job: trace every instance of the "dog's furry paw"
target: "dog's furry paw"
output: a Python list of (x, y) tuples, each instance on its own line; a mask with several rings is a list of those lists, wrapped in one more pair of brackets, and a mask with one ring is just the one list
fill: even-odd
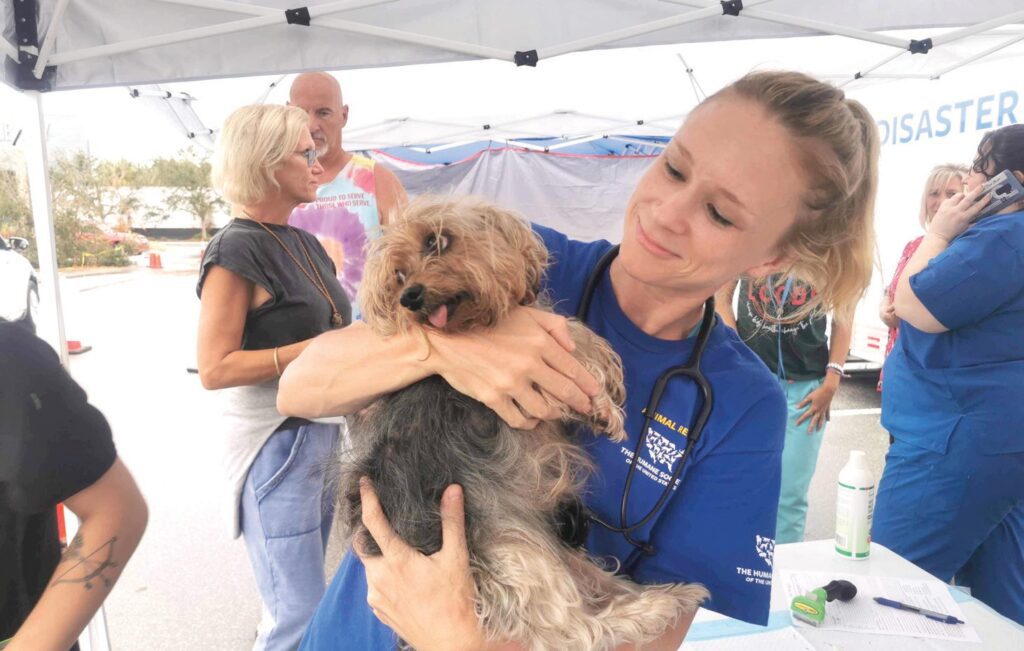
[(617, 442), (625, 439), (624, 416), (622, 406), (625, 401), (623, 371), (620, 358), (605, 340), (599, 337), (578, 320), (569, 320), (570, 332), (577, 347), (573, 355), (598, 382), (602, 391), (592, 398), (591, 410), (590, 414), (579, 414), (572, 412), (566, 415), (566, 420), (577, 420), (587, 425), (597, 434), (605, 434), (612, 440)]
[(592, 398), (592, 410), (590, 415), (582, 417), (595, 433), (604, 433), (612, 441), (619, 442), (628, 438), (625, 431), (624, 412), (620, 405), (613, 403), (608, 393), (603, 392)]

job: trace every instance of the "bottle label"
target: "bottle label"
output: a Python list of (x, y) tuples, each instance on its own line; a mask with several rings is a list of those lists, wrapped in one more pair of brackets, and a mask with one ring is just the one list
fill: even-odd
[(835, 544), (836, 552), (848, 558), (867, 558), (870, 552), (870, 534), (873, 512), (875, 487), (854, 487), (839, 482), (837, 498), (837, 514)]

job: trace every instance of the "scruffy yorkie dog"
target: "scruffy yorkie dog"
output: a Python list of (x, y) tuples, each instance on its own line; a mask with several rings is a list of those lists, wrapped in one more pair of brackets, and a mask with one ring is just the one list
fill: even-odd
[[(570, 321), (577, 359), (603, 384), (603, 392), (593, 400), (592, 416), (561, 406), (562, 421), (542, 423), (530, 431), (511, 429), (490, 408), (454, 390), (437, 375), (381, 399), (350, 420), (351, 451), (340, 475), (339, 503), (350, 532), (368, 553), (379, 554), (379, 549), (361, 522), (359, 477), (370, 477), (392, 528), (410, 545), (429, 555), (441, 549), (440, 499), (446, 487), (455, 482), (463, 487), (470, 564), (476, 587), (476, 613), (489, 640), (516, 641), (535, 651), (589, 651), (656, 639), (684, 613), (692, 613), (709, 594), (702, 586), (690, 584), (639, 585), (598, 566), (581, 550), (564, 543), (559, 534), (559, 509), (579, 496), (592, 463), (567, 434), (567, 424), (576, 420), (618, 441), (625, 438), (621, 408), (624, 396), (621, 362), (605, 341), (578, 322)], [(418, 328), (457, 332), (493, 326), (518, 305), (539, 306), (537, 293), (548, 256), (542, 242), (517, 216), (481, 201), (421, 200), (410, 205), (372, 246), (359, 296), (365, 321), (375, 332), (385, 336)]]

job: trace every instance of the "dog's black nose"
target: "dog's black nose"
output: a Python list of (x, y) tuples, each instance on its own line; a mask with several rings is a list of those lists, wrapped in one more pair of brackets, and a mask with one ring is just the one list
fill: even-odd
[(421, 309), (423, 305), (425, 290), (424, 286), (420, 284), (415, 284), (406, 288), (402, 293), (400, 297), (400, 304), (407, 309), (414, 311)]

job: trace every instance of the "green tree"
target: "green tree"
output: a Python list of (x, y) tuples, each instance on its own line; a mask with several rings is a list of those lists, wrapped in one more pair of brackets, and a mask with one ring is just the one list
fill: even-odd
[(59, 205), (62, 210), (72, 213), (83, 221), (107, 222), (110, 217), (116, 217), (118, 222), (130, 227), (132, 214), (140, 205), (137, 195), (139, 186), (143, 184), (149, 174), (148, 169), (127, 161), (100, 161), (86, 152), (59, 153), (51, 165), (51, 185), (53, 190), (55, 209)]
[(138, 207), (137, 188), (131, 184), (131, 174), (143, 174), (142, 168), (131, 170), (133, 164), (122, 161), (115, 163), (103, 163), (84, 151), (58, 154), (52, 162), (50, 172), (58, 263), (61, 267), (83, 264), (124, 265), (129, 263), (128, 254), (122, 247), (113, 247), (100, 231), (99, 225), (115, 214), (120, 224), (130, 223), (131, 212)]
[(117, 215), (118, 230), (130, 231), (133, 225), (133, 216), (142, 206), (137, 194), (140, 186), (149, 185), (150, 169), (122, 159), (118, 161), (105, 161), (97, 163), (96, 172), (99, 182), (103, 187), (104, 206), (109, 208), (109, 212), (103, 216)]
[[(131, 251), (124, 246), (114, 247), (95, 224), (116, 214), (121, 230), (130, 229), (132, 215), (141, 205), (135, 193), (147, 180), (150, 173), (149, 167), (123, 161), (100, 161), (81, 151), (57, 155), (51, 163), (51, 188), (53, 196), (53, 218), (58, 264), (62, 267), (85, 264), (128, 265)], [(0, 170), (0, 232), (6, 236), (21, 236), (29, 239), (30, 246), (25, 255), (38, 267), (38, 252), (30, 204), (25, 189), (19, 185), (16, 174)]]
[(196, 218), (201, 228), (201, 237), (205, 241), (212, 223), (214, 211), (225, 206), (225, 202), (221, 199), (210, 183), (211, 166), (208, 158), (194, 149), (181, 151), (180, 157), (176, 159), (155, 159), (150, 168), (150, 179), (154, 185), (174, 188), (168, 198), (168, 205), (173, 209), (187, 212)]
[(30, 242), (30, 247), (24, 254), (38, 267), (38, 259), (30, 204), (24, 189), (20, 186), (17, 176), (13, 171), (5, 170), (0, 170), (0, 234), (6, 237), (18, 236), (27, 238)]

